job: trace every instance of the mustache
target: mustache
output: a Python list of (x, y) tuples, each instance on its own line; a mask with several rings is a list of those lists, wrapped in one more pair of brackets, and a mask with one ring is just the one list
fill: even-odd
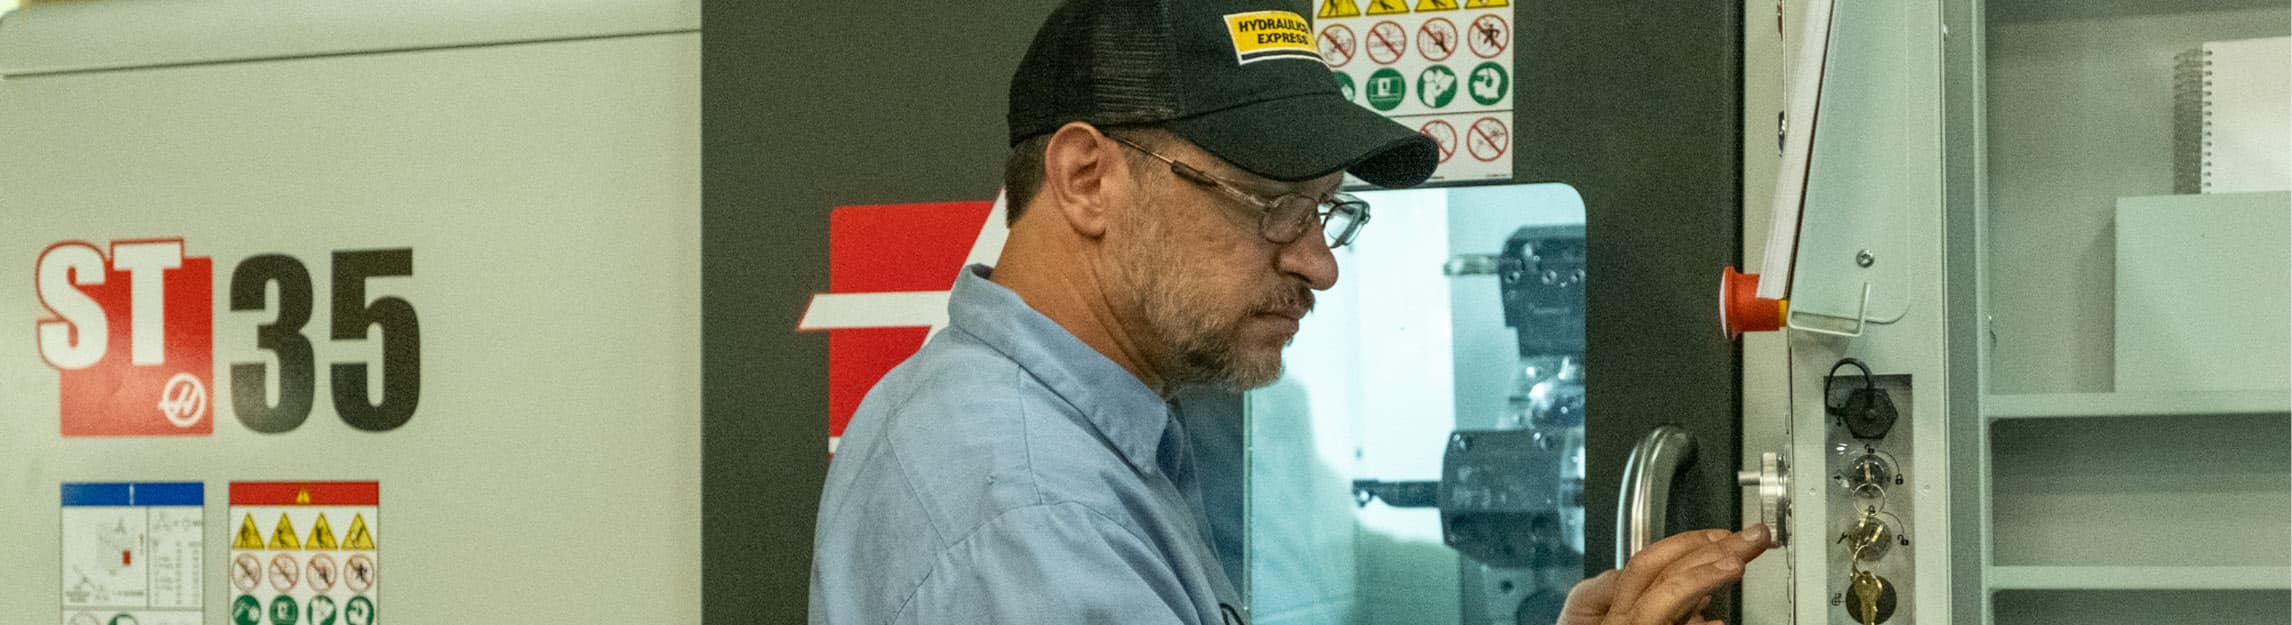
[(1310, 288), (1301, 284), (1291, 284), (1290, 288), (1277, 291), (1256, 309), (1260, 312), (1292, 316), (1301, 318), (1314, 310), (1316, 303), (1316, 296)]

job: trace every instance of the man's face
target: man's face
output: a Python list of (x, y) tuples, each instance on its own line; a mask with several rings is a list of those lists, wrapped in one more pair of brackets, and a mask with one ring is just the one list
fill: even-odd
[[(1111, 272), (1121, 282), (1112, 289), (1114, 307), (1138, 336), (1144, 355), (1170, 388), (1202, 384), (1237, 390), (1269, 385), (1282, 371), (1281, 352), (1297, 333), (1299, 321), (1314, 307), (1314, 290), (1330, 288), (1336, 278), (1335, 262), (1317, 222), (1295, 241), (1279, 245), (1261, 235), (1263, 211), (1221, 192), (1175, 176), (1163, 162), (1135, 152), (1129, 170), (1139, 189), (1134, 204), (1118, 209), (1109, 233)], [(1341, 174), (1299, 183), (1282, 183), (1251, 175), (1184, 142), (1163, 139), (1144, 144), (1156, 151), (1267, 198), (1289, 192), (1320, 198), (1337, 189)]]

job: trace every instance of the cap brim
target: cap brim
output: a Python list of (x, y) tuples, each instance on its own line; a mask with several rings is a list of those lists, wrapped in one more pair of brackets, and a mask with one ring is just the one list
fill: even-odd
[(1255, 174), (1276, 180), (1293, 181), (1313, 179), (1344, 170), (1366, 182), (1383, 187), (1411, 187), (1430, 178), (1438, 164), (1438, 144), (1431, 138), (1329, 92), (1264, 101), (1167, 122), (1166, 127), (1209, 152)]

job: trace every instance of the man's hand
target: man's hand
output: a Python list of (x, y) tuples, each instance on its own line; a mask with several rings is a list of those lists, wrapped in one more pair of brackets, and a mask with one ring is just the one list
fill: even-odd
[(1577, 585), (1569, 594), (1560, 621), (1560, 625), (1663, 625), (1708, 623), (1698, 614), (1709, 602), (1709, 594), (1742, 576), (1744, 565), (1771, 547), (1767, 527), (1757, 524), (1739, 533), (1722, 530), (1703, 530), (1683, 533), (1658, 541), (1632, 557), (1623, 570), (1610, 570)]

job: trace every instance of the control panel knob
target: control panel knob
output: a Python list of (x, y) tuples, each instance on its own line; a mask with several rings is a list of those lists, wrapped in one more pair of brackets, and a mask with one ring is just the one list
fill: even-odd
[(1759, 472), (1742, 471), (1738, 473), (1738, 482), (1740, 486), (1756, 488), (1760, 506), (1761, 522), (1768, 527), (1772, 543), (1776, 546), (1787, 545), (1787, 529), (1790, 512), (1788, 467), (1777, 452), (1768, 452), (1761, 455), (1761, 468)]

